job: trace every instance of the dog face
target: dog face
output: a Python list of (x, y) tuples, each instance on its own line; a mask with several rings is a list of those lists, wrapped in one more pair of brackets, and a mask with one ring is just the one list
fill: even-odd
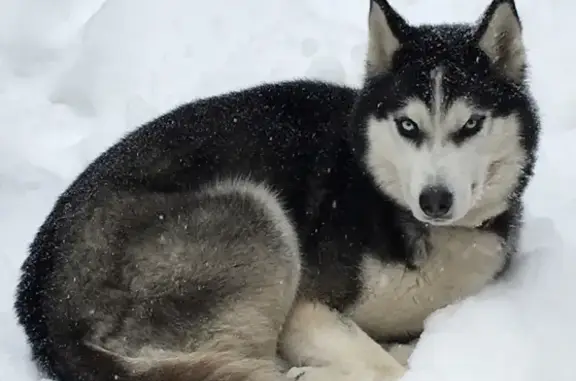
[(418, 220), (431, 224), (476, 226), (506, 209), (510, 198), (516, 189), (531, 158), (524, 138), (535, 119), (531, 102), (524, 89), (525, 55), (521, 37), (521, 26), (513, 1), (496, 0), (490, 5), (477, 25), (410, 26), (383, 0), (373, 1), (370, 12), (370, 35), (368, 51), (366, 82), (355, 110), (363, 161), (377, 184), (384, 192), (409, 209)]

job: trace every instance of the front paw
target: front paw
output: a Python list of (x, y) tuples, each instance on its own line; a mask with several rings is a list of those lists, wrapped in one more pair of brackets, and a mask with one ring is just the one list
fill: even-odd
[(302, 381), (305, 377), (307, 372), (311, 372), (313, 367), (291, 367), (286, 374), (286, 376), (290, 379), (294, 381)]
[(396, 370), (388, 372), (384, 374), (368, 370), (363, 369), (359, 367), (353, 370), (340, 368), (335, 366), (324, 366), (320, 367), (293, 367), (286, 374), (289, 379), (296, 381), (394, 381), (399, 380), (405, 372)]

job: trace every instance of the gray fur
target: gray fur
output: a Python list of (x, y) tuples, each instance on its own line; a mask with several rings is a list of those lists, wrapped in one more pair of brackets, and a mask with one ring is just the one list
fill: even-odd
[(102, 190), (86, 205), (86, 210), (96, 210), (96, 214), (83, 218), (88, 223), (79, 227), (77, 238), (68, 243), (69, 256), (60, 268), (52, 282), (53, 297), (67, 300), (48, 309), (53, 335), (65, 334), (69, 329), (59, 315), (85, 322), (94, 329), (86, 342), (91, 348), (113, 354), (127, 367), (137, 372), (150, 372), (162, 362), (191, 363), (210, 354), (207, 361), (230, 361), (215, 368), (214, 378), (228, 367), (239, 373), (276, 373), (276, 354), (277, 338), (292, 305), (299, 279), (300, 260), (296, 235), (274, 193), (263, 185), (237, 180), (216, 183), (186, 197), (124, 194)]

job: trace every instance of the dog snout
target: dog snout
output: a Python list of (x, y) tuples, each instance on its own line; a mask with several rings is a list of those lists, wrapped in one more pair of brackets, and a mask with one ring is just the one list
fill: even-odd
[(453, 206), (454, 200), (453, 194), (446, 186), (440, 185), (435, 185), (433, 186), (429, 186), (423, 189), (419, 197), (419, 204), (422, 211), (426, 216), (432, 219), (439, 219), (448, 218)]

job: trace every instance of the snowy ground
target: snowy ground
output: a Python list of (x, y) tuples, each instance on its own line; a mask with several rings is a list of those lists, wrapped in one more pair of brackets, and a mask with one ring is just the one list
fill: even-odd
[[(307, 75), (352, 84), (358, 83), (365, 46), (367, 0), (221, 0), (201, 1), (179, 0), (52, 0), (0, 0), (0, 249), (0, 380), (36, 381), (41, 378), (30, 363), (23, 333), (15, 322), (12, 310), (13, 292), (26, 247), (57, 196), (86, 164), (127, 130), (183, 101), (261, 82)], [(412, 370), (405, 380), (448, 381), (537, 381), (548, 379), (558, 381), (576, 379), (576, 365), (571, 352), (576, 350), (576, 332), (570, 328), (576, 321), (576, 195), (575, 149), (576, 133), (576, 78), (570, 78), (576, 51), (569, 36), (576, 32), (572, 19), (576, 6), (571, 0), (518, 0), (533, 69), (533, 87), (542, 108), (544, 133), (536, 176), (527, 194), (528, 215), (521, 262), (510, 280), (430, 318), (425, 336), (411, 359)], [(396, 0), (391, 2), (413, 22), (471, 20), (477, 17), (489, 0), (449, 0)]]

